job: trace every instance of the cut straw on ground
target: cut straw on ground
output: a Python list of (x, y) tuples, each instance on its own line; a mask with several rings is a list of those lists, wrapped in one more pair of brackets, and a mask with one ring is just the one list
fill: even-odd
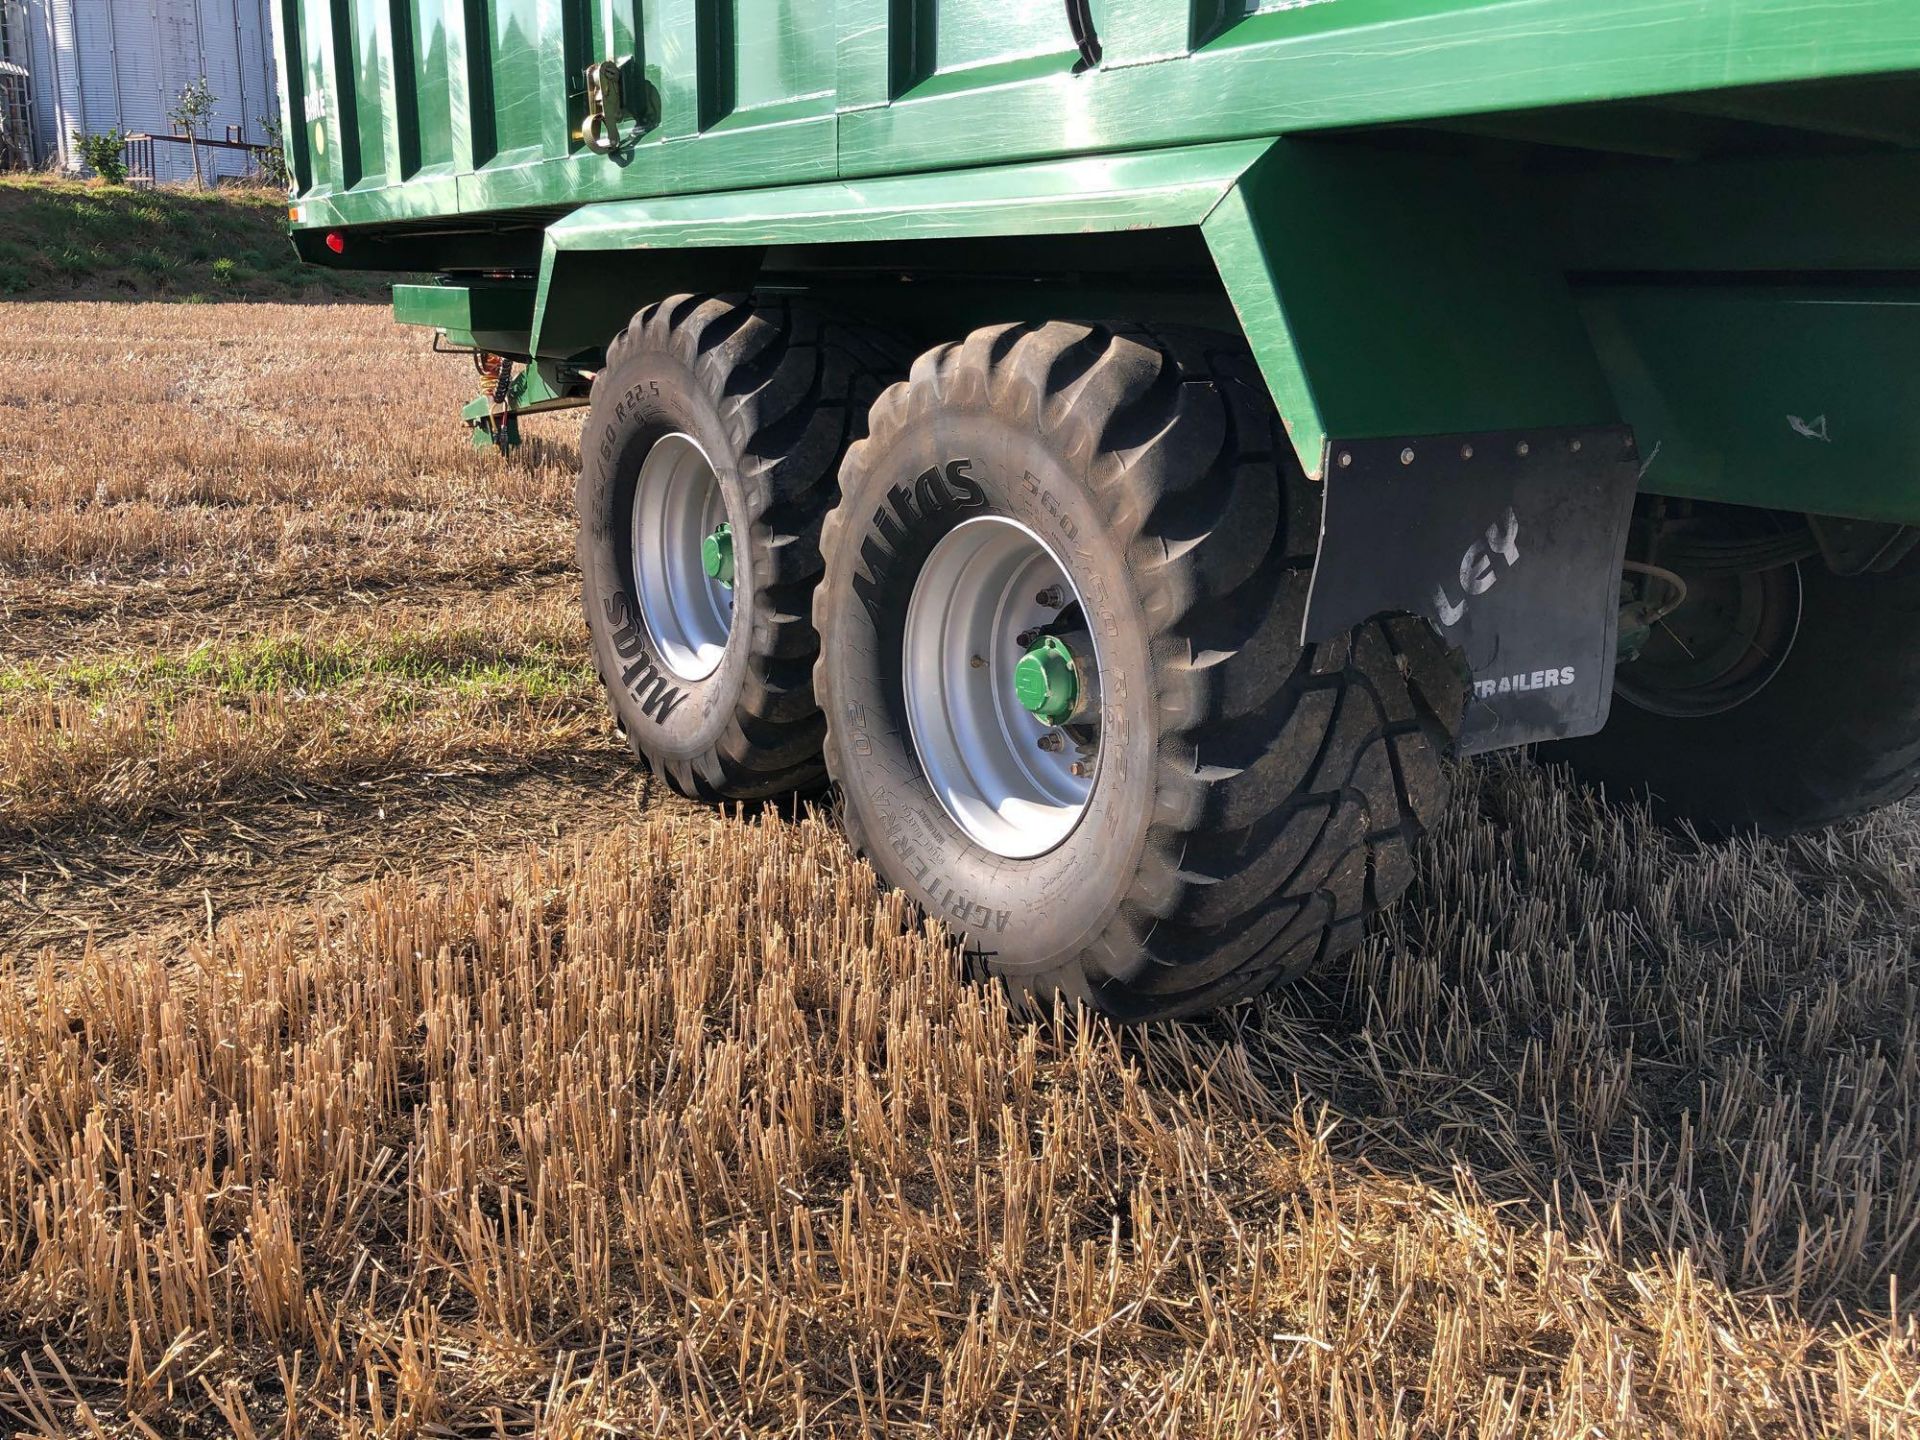
[(474, 379), (372, 308), (16, 306), (0, 394), (25, 398), (0, 434), (0, 943), (14, 980), (0, 991), (0, 1408), (8, 1433), (55, 1436), (1324, 1437), (1899, 1437), (1920, 1429), (1920, 810), (1910, 806), (1797, 842), (1697, 844), (1520, 761), (1464, 767), (1411, 895), (1353, 957), (1307, 985), (1201, 1023), (1123, 1031), (1068, 1015), (1023, 1020), (849, 851), (824, 815), (720, 815), (660, 798), (604, 719), (568, 574), (576, 416), (540, 417), (517, 460), (473, 454), (451, 418)]
[[(663, 820), (421, 882), (394, 879), (325, 916), (240, 919), (181, 952), (41, 968), (0, 1012), (5, 1303), (28, 1333), (59, 1335), (65, 1377), (39, 1351), (16, 1351), (9, 1408), (21, 1425), (80, 1403), (158, 1426), (243, 1415), (257, 1433), (469, 1433), (496, 1422), (539, 1434), (1577, 1435), (1901, 1434), (1914, 1424), (1920, 1333), (1899, 1306), (1897, 1273), (1910, 1273), (1909, 1032), (1883, 1023), (1912, 1004), (1908, 973), (1841, 1007), (1846, 1030), (1810, 1047), (1801, 1017), (1884, 959), (1896, 915), (1846, 877), (1797, 881), (1785, 851), (1685, 853), (1634, 819), (1575, 804), (1540, 773), (1500, 770), (1474, 782), (1421, 882), (1440, 926), (1377, 939), (1337, 993), (1301, 993), (1206, 1024), (1120, 1032), (1093, 1022), (1020, 1022), (817, 821)], [(1623, 848), (1645, 857), (1651, 888), (1598, 884), (1582, 862)], [(1683, 1024), (1663, 987), (1745, 967)], [(1532, 931), (1582, 908), (1588, 935)]]

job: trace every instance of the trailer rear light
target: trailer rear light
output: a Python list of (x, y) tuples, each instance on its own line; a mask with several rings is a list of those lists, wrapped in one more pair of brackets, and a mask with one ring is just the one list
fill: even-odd
[(338, 231), (330, 231), (326, 234), (324, 242), (328, 250), (337, 255), (343, 255), (347, 244), (344, 235)]

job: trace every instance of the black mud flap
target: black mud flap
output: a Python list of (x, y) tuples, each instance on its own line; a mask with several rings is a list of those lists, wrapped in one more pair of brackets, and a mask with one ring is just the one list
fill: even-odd
[(1616, 653), (1621, 569), (1638, 474), (1637, 451), (1625, 427), (1330, 443), (1328, 447), (1322, 531), (1305, 627), (1307, 641), (1326, 640), (1381, 612), (1404, 611), (1427, 617), (1464, 656), (1473, 682), (1458, 749), (1466, 754), (1594, 733), (1604, 726), (1609, 710)]

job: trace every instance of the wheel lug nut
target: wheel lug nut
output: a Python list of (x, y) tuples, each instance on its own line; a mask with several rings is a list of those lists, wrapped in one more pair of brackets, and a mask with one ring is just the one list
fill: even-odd
[(1063, 749), (1063, 738), (1055, 731), (1050, 730), (1040, 736), (1036, 743), (1041, 750), (1050, 753), (1056, 753)]
[(1077, 778), (1084, 778), (1089, 772), (1089, 766), (1083, 761), (1074, 761), (1070, 766), (1070, 774)]
[(1062, 608), (1065, 602), (1064, 594), (1059, 586), (1049, 586), (1039, 592), (1036, 596), (1036, 603), (1047, 608), (1056, 609)]
[(1016, 644), (1023, 648), (1031, 647), (1037, 637), (1037, 631), (1030, 629), (1019, 632), (1015, 638)]
[(969, 663), (971, 668), (978, 669), (984, 668), (987, 662), (982, 656), (975, 654), (970, 657)]

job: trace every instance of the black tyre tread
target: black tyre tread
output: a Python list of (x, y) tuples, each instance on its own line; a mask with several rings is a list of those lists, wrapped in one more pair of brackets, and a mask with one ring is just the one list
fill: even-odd
[[(1293, 467), (1292, 452), (1248, 352), (1236, 338), (1174, 329), (1109, 329), (1054, 322), (995, 326), (929, 351), (876, 404), (869, 426), (875, 451), (937, 406), (988, 399), (1004, 418), (1028, 417), (1067, 456), (1091, 455), (1090, 481), (1142, 594), (1158, 682), (1159, 734), (1156, 807), (1144, 860), (1107, 932), (1054, 968), (1018, 971), (986, 957), (987, 966), (1042, 995), (1054, 990), (1126, 1019), (1195, 1014), (1296, 975), (1355, 938), (1367, 913), (1393, 900), (1410, 879), (1409, 851), (1443, 806), (1448, 785), (1438, 757), (1452, 744), (1464, 706), (1464, 682), (1444, 644), (1426, 623), (1406, 617), (1375, 619), (1335, 642), (1302, 649), (1299, 639), (1318, 530), (1318, 496)], [(851, 490), (871, 448), (864, 441), (850, 448), (842, 472)], [(847, 520), (838, 510), (827, 517), (822, 549), (832, 554)], [(856, 849), (867, 845), (851, 806), (847, 826)]]
[[(1913, 556), (1887, 574), (1847, 578), (1822, 573), (1809, 580), (1812, 603), (1826, 603), (1837, 622), (1807, 645), (1830, 682), (1807, 685), (1803, 692), (1816, 715), (1805, 727), (1806, 733), (1824, 738), (1771, 765), (1771, 806), (1746, 816), (1775, 834), (1821, 828), (1909, 799), (1920, 793), (1920, 556)], [(1873, 676), (1873, 703), (1842, 708), (1832, 706), (1836, 677)], [(1800, 677), (1784, 675), (1780, 678), (1793, 685)]]
[(1920, 553), (1885, 573), (1841, 578), (1812, 561), (1802, 562), (1803, 604), (1801, 629), (1779, 673), (1756, 696), (1722, 714), (1685, 719), (1655, 715), (1616, 695), (1608, 726), (1599, 735), (1542, 747), (1542, 758), (1569, 763), (1582, 779), (1603, 785), (1616, 795), (1647, 796), (1661, 819), (1686, 823), (1706, 837), (1752, 832), (1787, 835), (1826, 827), (1920, 795)]
[[(676, 356), (703, 383), (740, 448), (742, 478), (757, 503), (735, 532), (754, 536), (753, 648), (733, 721), (705, 755), (686, 761), (650, 753), (636, 734), (626, 737), (635, 754), (679, 793), (702, 801), (755, 800), (819, 789), (826, 777), (820, 753), (826, 730), (813, 690), (813, 666), (820, 646), (811, 619), (811, 596), (822, 571), (819, 548), (822, 519), (838, 498), (838, 467), (846, 447), (863, 434), (872, 400), (905, 369), (907, 349), (879, 327), (856, 324), (796, 300), (683, 293), (644, 307), (608, 346), (603, 374), (613, 372), (638, 349)], [(601, 683), (612, 693), (610, 678), (599, 663)]]

